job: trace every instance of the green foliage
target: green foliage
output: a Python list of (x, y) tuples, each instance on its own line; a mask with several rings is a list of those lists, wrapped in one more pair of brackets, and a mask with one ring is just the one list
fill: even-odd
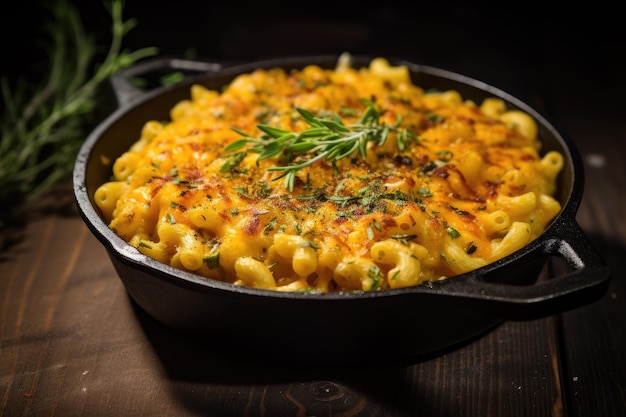
[(347, 127), (335, 113), (329, 118), (319, 117), (302, 108), (295, 109), (311, 128), (298, 133), (291, 132), (262, 124), (256, 126), (264, 133), (257, 139), (237, 129), (232, 129), (244, 137), (229, 144), (225, 149), (231, 152), (221, 170), (223, 172), (231, 171), (240, 163), (248, 152), (259, 153), (258, 160), (279, 156), (286, 165), (268, 168), (268, 171), (283, 172), (277, 179), (284, 178), (285, 187), (293, 191), (296, 175), (298, 171), (320, 160), (327, 160), (333, 163), (357, 152), (364, 160), (366, 155), (366, 145), (369, 141), (382, 146), (391, 130), (397, 133), (399, 149), (402, 140), (402, 150), (409, 139), (415, 139), (415, 135), (408, 130), (399, 128), (399, 122), (392, 126), (379, 123), (380, 114), (370, 100), (363, 100), (366, 107), (358, 122)]
[(50, 2), (51, 20), (45, 29), (50, 38), (47, 80), (36, 81), (20, 79), (12, 90), (6, 77), (0, 79), (0, 86), (6, 109), (0, 120), (2, 128), (2, 139), (0, 143), (0, 203), (5, 210), (7, 206), (27, 201), (48, 191), (71, 173), (77, 153), (93, 123), (93, 114), (99, 109), (101, 86), (110, 76), (144, 58), (156, 53), (156, 48), (145, 48), (135, 51), (122, 51), (122, 38), (136, 25), (134, 20), (122, 20), (123, 0), (110, 0), (106, 5), (112, 19), (111, 43), (101, 62), (96, 62), (101, 45), (97, 45), (92, 34), (86, 33), (77, 10), (68, 0)]

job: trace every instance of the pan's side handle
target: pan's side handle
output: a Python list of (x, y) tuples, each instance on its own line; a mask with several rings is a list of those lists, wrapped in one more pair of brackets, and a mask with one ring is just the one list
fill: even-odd
[(176, 58), (156, 58), (141, 62), (131, 67), (120, 70), (109, 79), (119, 106), (123, 106), (146, 94), (146, 89), (138, 86), (132, 82), (133, 79), (140, 78), (151, 74), (180, 72), (186, 75), (220, 71), (224, 65), (220, 63), (199, 61)]
[[(471, 275), (466, 279), (457, 281), (453, 279), (442, 281), (446, 293), (452, 294), (469, 303), (474, 307), (508, 320), (537, 318), (559, 313), (585, 305), (600, 298), (606, 293), (610, 279), (610, 270), (597, 249), (574, 220), (555, 226), (527, 256), (531, 257), (544, 256), (556, 256), (564, 259), (573, 271), (528, 285), (515, 285), (492, 282), (481, 279), (479, 275)], [(525, 263), (525, 257), (516, 260)]]

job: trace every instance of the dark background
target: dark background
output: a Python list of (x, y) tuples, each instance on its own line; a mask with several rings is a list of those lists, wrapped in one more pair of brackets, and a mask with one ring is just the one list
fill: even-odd
[[(576, 144), (585, 162), (586, 189), (579, 217), (586, 232), (604, 255), (614, 274), (607, 295), (599, 302), (546, 321), (509, 323), (467, 349), (415, 365), (406, 375), (364, 371), (337, 381), (349, 389), (332, 404), (346, 412), (405, 415), (454, 415), (475, 408), (508, 415), (557, 415), (563, 403), (568, 416), (623, 416), (626, 381), (626, 334), (620, 320), (625, 316), (626, 260), (624, 201), (626, 131), (624, 98), (626, 90), (623, 11), (618, 3), (588, 2), (573, 6), (574, 2), (544, 3), (429, 1), (330, 2), (326, 1), (257, 2), (172, 0), (168, 2), (127, 0), (124, 17), (136, 19), (138, 25), (125, 38), (124, 48), (134, 50), (152, 45), (162, 54), (209, 60), (245, 61), (291, 55), (352, 53), (401, 58), (465, 74), (510, 92), (540, 111)], [(75, 414), (97, 408), (148, 410), (198, 412), (213, 405), (232, 411), (244, 407), (252, 412), (279, 409), (292, 393), (313, 416), (331, 411), (314, 407), (327, 401), (306, 402), (315, 387), (328, 387), (298, 377), (277, 385), (253, 372), (239, 381), (235, 369), (161, 330), (137, 321), (110, 268), (75, 219), (46, 216), (26, 230), (24, 244), (9, 253), (8, 276), (0, 310), (8, 314), (1, 327), (7, 337), (5, 361), (10, 367), (11, 388), (3, 397), (17, 414), (61, 414), (70, 407)], [(44, 25), (51, 19), (41, 0), (6, 1), (0, 15), (1, 74), (14, 86), (18, 79), (32, 80), (32, 87), (47, 74)], [(110, 18), (101, 0), (73, 0), (82, 14), (86, 28), (104, 48), (109, 44)], [(87, 396), (78, 390), (85, 382), (85, 369), (100, 368), (91, 375), (97, 383)], [(562, 383), (562, 395), (550, 387)], [(322, 372), (325, 382), (338, 380)], [(239, 385), (243, 380), (264, 383)], [(61, 0), (45, 0), (52, 5)]]
[[(585, 3), (563, 2), (470, 2), (457, 0), (427, 1), (380, 0), (374, 2), (327, 0), (254, 1), (231, 0), (211, 1), (173, 0), (165, 2), (142, 0), (126, 0), (123, 11), (124, 20), (134, 20), (135, 26), (124, 38), (123, 49), (133, 51), (146, 47), (157, 47), (160, 55), (235, 62), (299, 55), (350, 53), (403, 59), (464, 74), (500, 88), (531, 105), (577, 145), (583, 155), (609, 151), (597, 148), (597, 135), (608, 135), (617, 138), (624, 125), (624, 99), (626, 95), (624, 18), (619, 5), (605, 0)], [(0, 38), (2, 42), (0, 73), (14, 92), (19, 81), (35, 91), (47, 78), (51, 39), (47, 29), (53, 19), (52, 8), (60, 9), (67, 1), (78, 10), (85, 32), (93, 36), (98, 47), (96, 63), (100, 63), (111, 42), (111, 17), (107, 7), (110, 0), (14, 0), (0, 12)], [(93, 126), (113, 111), (115, 105), (110, 95), (93, 113)], [(617, 151), (624, 153), (626, 145), (617, 141)]]
[[(403, 59), (464, 74), (500, 88), (531, 105), (575, 143), (585, 157), (593, 153), (611, 151), (625, 152), (626, 145), (616, 140), (615, 149), (597, 149), (597, 135), (608, 135), (616, 139), (625, 126), (626, 64), (624, 16), (619, 5), (604, 0), (577, 4), (558, 2), (466, 2), (458, 0), (424, 1), (380, 0), (373, 2), (320, 0), (315, 2), (300, 0), (266, 2), (233, 0), (211, 1), (175, 0), (164, 2), (141, 0), (126, 0), (123, 11), (124, 20), (133, 20), (136, 25), (124, 38), (123, 49), (133, 51), (146, 47), (157, 47), (160, 56), (176, 56), (211, 61), (237, 62), (298, 55), (350, 53)], [(98, 58), (103, 57), (111, 41), (111, 17), (106, 6), (109, 0), (25, 0), (12, 3), (0, 13), (0, 38), (2, 42), (0, 73), (12, 89), (21, 81), (34, 89), (47, 78), (50, 36), (46, 29), (52, 18), (51, 7), (58, 8), (67, 1), (77, 8), (86, 31), (100, 47)], [(99, 108), (98, 120), (114, 111), (114, 103)]]
[[(412, 1), (386, 0), (373, 2), (320, 0), (314, 2), (299, 0), (266, 2), (233, 0), (213, 1), (174, 0), (166, 2), (127, 0), (123, 12), (124, 20), (133, 20), (136, 25), (124, 38), (123, 49), (133, 51), (146, 47), (157, 47), (160, 56), (176, 56), (211, 61), (237, 62), (298, 55), (350, 53), (403, 59), (464, 74), (497, 87), (519, 98), (536, 109), (579, 147), (583, 155), (616, 150), (597, 149), (597, 135), (608, 135), (617, 138), (624, 125), (626, 86), (626, 57), (623, 15), (618, 4), (606, 1), (581, 3), (517, 2)], [(13, 88), (20, 79), (34, 89), (47, 77), (50, 37), (45, 28), (51, 21), (51, 9), (69, 1), (78, 9), (86, 31), (100, 47), (98, 57), (103, 57), (111, 41), (111, 18), (106, 5), (109, 0), (25, 0), (12, 3), (0, 13), (0, 36), (3, 56), (0, 73)], [(115, 108), (110, 104), (101, 108), (99, 118), (103, 118)], [(621, 155), (626, 151), (626, 145), (618, 142), (614, 144)]]
[[(617, 3), (588, 2), (578, 6), (553, 6), (548, 2), (541, 3), (523, 2), (403, 1), (394, 0), (370, 2), (352, 1), (210, 1), (179, 0), (164, 2), (128, 0), (124, 7), (125, 19), (134, 19), (138, 25), (125, 36), (124, 48), (134, 50), (149, 46), (158, 47), (160, 54), (211, 60), (250, 60), (281, 56), (348, 52), (401, 58), (462, 73), (500, 87), (555, 117), (560, 112), (542, 101), (542, 92), (557, 90), (570, 95), (574, 103), (580, 98), (598, 101), (621, 97), (625, 91), (623, 72), (624, 42), (622, 19)], [(44, 77), (46, 57), (44, 25), (51, 15), (45, 4), (59, 4), (52, 0), (27, 0), (13, 3), (1, 13), (1, 37), (3, 44), (2, 74), (13, 82), (20, 77), (35, 81)], [(86, 28), (104, 48), (108, 46), (110, 31), (110, 16), (103, 2), (94, 0), (74, 1)]]

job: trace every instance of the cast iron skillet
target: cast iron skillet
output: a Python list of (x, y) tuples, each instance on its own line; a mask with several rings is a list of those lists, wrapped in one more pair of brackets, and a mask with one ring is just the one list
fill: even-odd
[[(147, 120), (168, 120), (170, 107), (189, 96), (189, 87), (196, 82), (218, 90), (236, 75), (262, 67), (300, 68), (310, 63), (330, 68), (336, 65), (337, 55), (278, 59), (228, 66), (219, 64), (166, 58), (148, 61), (117, 74), (111, 81), (120, 106), (89, 135), (78, 155), (73, 175), (75, 196), (79, 211), (90, 230), (105, 247), (118, 274), (131, 298), (153, 318), (170, 328), (204, 342), (214, 348), (249, 359), (292, 361), (305, 364), (344, 364), (406, 362), (449, 349), (488, 330), (504, 320), (531, 319), (550, 315), (586, 305), (602, 297), (607, 289), (611, 272), (575, 220), (583, 190), (583, 167), (576, 149), (539, 113), (511, 95), (482, 82), (448, 71), (403, 61), (389, 60), (393, 64), (407, 64), (415, 84), (427, 89), (455, 89), (465, 98), (480, 102), (485, 96), (501, 97), (510, 107), (526, 111), (537, 120), (543, 152), (558, 150), (565, 156), (565, 167), (559, 178), (557, 197), (563, 205), (563, 210), (540, 237), (506, 258), (477, 270), (442, 281), (407, 288), (365, 293), (310, 294), (277, 292), (241, 287), (207, 279), (175, 269), (144, 256), (108, 228), (93, 202), (93, 195), (97, 187), (110, 178), (112, 168), (101, 163), (103, 155), (112, 160), (123, 153), (138, 137), (141, 128)], [(189, 75), (179, 83), (146, 91), (133, 88), (129, 80), (136, 76), (150, 77), (161, 72), (184, 71)], [(548, 279), (539, 279), (548, 258), (561, 258), (569, 265), (568, 272)], [(368, 65), (370, 57), (353, 57), (354, 66)]]

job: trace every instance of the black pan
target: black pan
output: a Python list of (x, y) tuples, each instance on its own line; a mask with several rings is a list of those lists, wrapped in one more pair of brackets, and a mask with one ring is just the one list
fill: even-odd
[[(94, 190), (111, 177), (110, 167), (101, 164), (101, 155), (113, 159), (122, 154), (137, 138), (146, 120), (169, 120), (169, 109), (180, 100), (189, 98), (189, 87), (196, 82), (218, 90), (235, 76), (262, 67), (301, 68), (309, 63), (331, 68), (337, 63), (336, 55), (279, 59), (227, 66), (220, 64), (164, 58), (146, 62), (118, 73), (111, 81), (120, 106), (91, 133), (80, 150), (74, 169), (74, 192), (79, 211), (90, 230), (105, 247), (130, 297), (153, 318), (170, 328), (202, 341), (219, 350), (232, 352), (246, 359), (286, 360), (309, 364), (348, 364), (410, 361), (446, 350), (485, 332), (504, 320), (524, 320), (548, 316), (586, 305), (602, 297), (607, 289), (611, 272), (575, 219), (583, 191), (583, 166), (575, 147), (535, 110), (509, 94), (482, 82), (448, 71), (398, 60), (390, 60), (391, 64), (409, 66), (414, 83), (426, 89), (456, 90), (465, 98), (479, 102), (486, 97), (500, 97), (512, 108), (524, 110), (537, 120), (543, 153), (555, 149), (565, 155), (565, 167), (558, 179), (558, 198), (563, 210), (542, 235), (510, 256), (474, 271), (441, 281), (408, 288), (362, 293), (337, 293), (325, 294), (285, 293), (242, 287), (207, 279), (164, 265), (141, 254), (107, 227), (93, 201)], [(188, 74), (180, 83), (145, 91), (132, 87), (131, 78), (138, 76), (148, 80), (177, 70)], [(568, 265), (567, 272), (543, 279), (547, 260), (557, 258)], [(355, 66), (368, 65), (370, 57), (353, 57)]]

